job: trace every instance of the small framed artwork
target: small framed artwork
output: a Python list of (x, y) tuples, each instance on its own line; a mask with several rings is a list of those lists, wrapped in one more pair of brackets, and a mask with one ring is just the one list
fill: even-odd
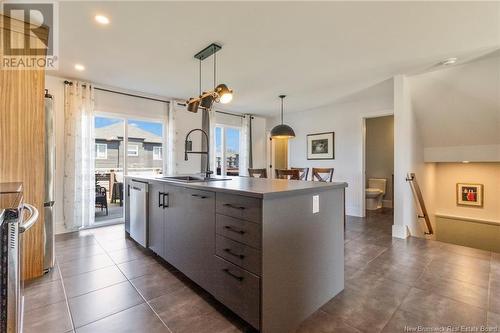
[(329, 132), (327, 133), (323, 133), (311, 134), (307, 135), (307, 160), (315, 160), (334, 159), (334, 132)]
[(464, 206), (483, 207), (483, 184), (475, 184), (461, 183), (457, 183), (457, 189), (456, 187), (457, 195), (457, 205)]

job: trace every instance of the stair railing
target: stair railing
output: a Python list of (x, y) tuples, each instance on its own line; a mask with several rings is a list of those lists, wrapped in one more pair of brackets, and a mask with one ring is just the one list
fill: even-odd
[(408, 173), (406, 179), (410, 184), (412, 191), (416, 197), (420, 212), (417, 216), (421, 219), (424, 219), (428, 231), (423, 234), (430, 235), (434, 234), (432, 225), (426, 208), (422, 193), (416, 178), (415, 173)]

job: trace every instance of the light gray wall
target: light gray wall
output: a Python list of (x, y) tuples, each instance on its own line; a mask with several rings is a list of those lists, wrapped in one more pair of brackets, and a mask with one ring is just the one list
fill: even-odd
[(417, 121), (418, 129), (421, 134), (426, 162), (460, 162), (464, 160), (478, 162), (500, 162), (500, 50), (487, 57), (456, 66), (442, 67), (437, 70), (413, 76), (408, 79), (411, 86), (411, 102)]
[[(297, 137), (289, 140), (289, 166), (294, 167), (334, 167), (333, 181), (340, 181), (349, 183), (346, 192), (346, 211), (348, 215), (361, 216), (365, 214), (363, 207), (365, 185), (363, 181), (363, 118), (392, 114), (393, 106), (393, 82), (390, 80), (366, 89), (340, 104), (335, 104), (299, 112), (285, 113), (283, 122), (293, 127)], [(308, 134), (320, 133), (323, 132), (335, 132), (335, 160), (308, 160), (306, 139)], [(269, 129), (279, 122), (278, 116), (273, 122), (269, 122)]]
[(384, 196), (384, 200), (392, 201), (392, 176), (394, 172), (394, 115), (381, 117), (371, 118), (366, 118), (366, 134), (365, 157), (365, 169), (367, 183), (369, 178), (387, 178), (386, 193)]

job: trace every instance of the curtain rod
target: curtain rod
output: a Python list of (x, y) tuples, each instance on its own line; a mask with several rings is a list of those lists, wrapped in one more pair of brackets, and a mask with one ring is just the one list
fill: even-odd
[[(99, 90), (101, 91), (113, 93), (127, 96), (132, 97), (140, 98), (144, 99), (149, 100), (166, 103), (170, 103), (170, 101), (166, 100), (158, 99), (134, 94), (128, 93), (112, 90), (106, 89), (104, 88), (94, 87), (95, 90)], [(64, 83), (66, 85), (73, 85), (73, 82), (65, 80)], [(85, 85), (86, 84), (82, 85), (85, 86)]]
[(232, 116), (243, 118), (246, 116), (242, 115), (241, 115), (229, 113), (228, 112), (218, 111), (216, 110), (215, 112), (227, 115)]
[[(244, 115), (229, 113), (230, 112), (219, 111), (217, 110), (214, 112), (224, 114), (231, 116), (243, 118), (245, 117)], [(184, 103), (177, 102), (177, 105), (184, 106), (186, 106), (186, 104)], [(251, 116), (252, 120), (254, 118), (252, 114)]]

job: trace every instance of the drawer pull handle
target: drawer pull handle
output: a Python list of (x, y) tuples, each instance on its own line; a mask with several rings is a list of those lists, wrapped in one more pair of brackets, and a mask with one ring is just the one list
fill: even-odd
[(246, 209), (245, 207), (241, 206), (236, 206), (232, 204), (228, 203), (227, 203), (223, 204), (223, 205), (230, 208), (242, 210)]
[(197, 197), (203, 199), (208, 198), (205, 196), (196, 194), (192, 194), (192, 197)]
[(241, 282), (244, 278), (240, 276), (236, 275), (232, 273), (231, 272), (229, 269), (223, 269), (224, 272), (230, 276)]
[(232, 228), (231, 226), (224, 226), (225, 229), (232, 232), (237, 233), (242, 235), (246, 233), (245, 231)]
[(224, 251), (230, 255), (231, 255), (240, 259), (244, 259), (245, 257), (245, 255), (239, 254), (235, 254), (237, 253), (232, 252), (232, 250), (228, 248), (225, 248)]

